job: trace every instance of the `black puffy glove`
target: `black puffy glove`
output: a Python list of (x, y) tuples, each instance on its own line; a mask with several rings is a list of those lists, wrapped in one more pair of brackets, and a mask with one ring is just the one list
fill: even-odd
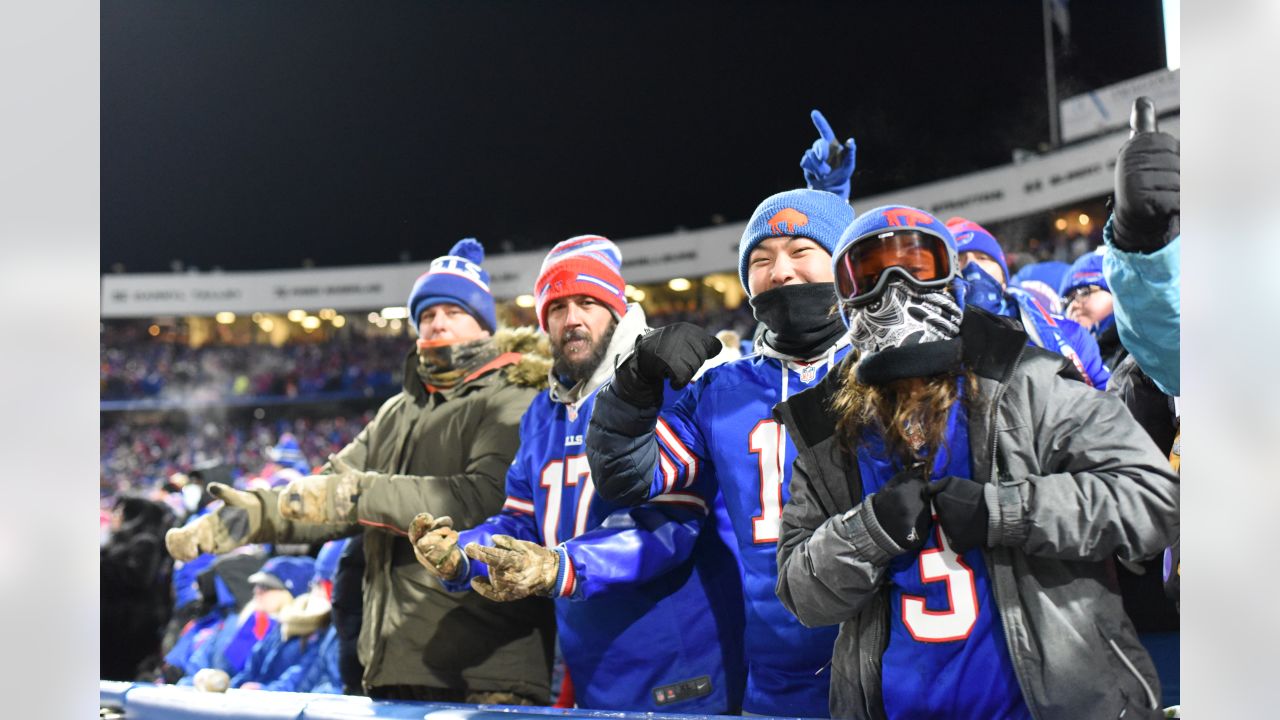
[(612, 385), (620, 398), (637, 407), (660, 407), (662, 403), (664, 379), (669, 379), (673, 389), (681, 389), (687, 385), (705, 361), (720, 352), (723, 343), (702, 328), (691, 323), (679, 322), (649, 332), (637, 339), (634, 352), (618, 368)]
[(871, 504), (877, 521), (882, 528), (898, 546), (909, 552), (919, 551), (925, 544), (931, 524), (931, 514), (926, 492), (928, 485), (924, 478), (924, 468), (922, 464), (916, 464), (895, 474), (882, 489), (871, 496)]
[(948, 476), (930, 485), (928, 491), (940, 524), (946, 535), (952, 549), (958, 554), (973, 548), (986, 545), (989, 515), (984, 496), (983, 484), (954, 476)]
[(1112, 242), (1118, 249), (1128, 252), (1150, 253), (1162, 248), (1180, 232), (1180, 142), (1171, 135), (1157, 131), (1154, 105), (1149, 98), (1140, 97), (1135, 101), (1131, 117), (1132, 136), (1120, 149), (1115, 170), (1115, 198)]

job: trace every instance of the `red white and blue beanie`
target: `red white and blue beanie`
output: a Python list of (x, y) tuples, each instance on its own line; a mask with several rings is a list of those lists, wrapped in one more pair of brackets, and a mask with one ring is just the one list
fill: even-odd
[(589, 296), (604, 303), (618, 318), (626, 314), (625, 283), (620, 273), (621, 252), (613, 242), (599, 235), (582, 235), (557, 243), (546, 256), (535, 284), (535, 305), (539, 326), (546, 330), (546, 305), (555, 299), (576, 295)]
[(831, 192), (807, 189), (796, 189), (769, 196), (756, 208), (745, 229), (739, 244), (739, 270), (742, 286), (750, 294), (748, 283), (748, 260), (753, 249), (768, 237), (797, 236), (811, 239), (829, 253), (833, 252), (842, 232), (855, 218), (854, 209), (841, 197)]
[(1103, 271), (1103, 260), (1107, 246), (1101, 246), (1096, 250), (1085, 254), (1075, 260), (1064, 277), (1058, 293), (1065, 299), (1072, 290), (1089, 285), (1096, 285), (1109, 292), (1111, 292)]
[(489, 288), (490, 276), (481, 266), (485, 253), (482, 245), (473, 238), (466, 238), (455, 244), (446, 255), (433, 260), (428, 271), (418, 278), (414, 285), (407, 302), (410, 323), (418, 332), (418, 321), (423, 310), (438, 304), (451, 303), (462, 308), (475, 318), (480, 325), (490, 332), (496, 331), (497, 323), (494, 299)]
[(946, 225), (954, 237), (956, 244), (957, 253), (972, 252), (980, 252), (989, 256), (998, 263), (1003, 272), (1003, 279), (1006, 284), (1010, 284), (1010, 275), (1002, 248), (996, 238), (984, 228), (976, 223), (961, 217), (953, 217), (946, 221)]

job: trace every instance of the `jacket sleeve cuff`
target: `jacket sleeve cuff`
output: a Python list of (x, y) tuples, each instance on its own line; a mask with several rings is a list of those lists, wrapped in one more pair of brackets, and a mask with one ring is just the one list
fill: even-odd
[(868, 495), (861, 503), (845, 513), (841, 518), (842, 533), (855, 549), (866, 561), (875, 565), (886, 565), (895, 556), (907, 551), (897, 545), (882, 527), (878, 523), (871, 505), (871, 495)]
[(552, 588), (551, 597), (556, 598), (572, 598), (577, 590), (577, 576), (576, 571), (564, 545), (562, 544), (553, 549), (559, 556), (557, 577)]
[(471, 563), (469, 557), (463, 552), (462, 557), (457, 577), (452, 580), (447, 580), (441, 579), (442, 586), (449, 592), (462, 592), (471, 590), (470, 581), (472, 575), (471, 570)]
[(1026, 542), (1028, 535), (1026, 501), (1024, 495), (1029, 492), (1029, 484), (1025, 481), (984, 484), (984, 498), (988, 511), (988, 546), (994, 547), (1003, 546), (1020, 547)]

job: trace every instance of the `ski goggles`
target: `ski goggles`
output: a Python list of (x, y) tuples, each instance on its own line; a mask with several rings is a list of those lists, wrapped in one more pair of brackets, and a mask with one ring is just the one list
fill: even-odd
[(916, 229), (882, 231), (856, 239), (847, 246), (834, 260), (834, 272), (837, 291), (840, 299), (856, 305), (878, 297), (892, 278), (900, 277), (922, 289), (945, 287), (955, 276), (955, 254), (940, 236)]

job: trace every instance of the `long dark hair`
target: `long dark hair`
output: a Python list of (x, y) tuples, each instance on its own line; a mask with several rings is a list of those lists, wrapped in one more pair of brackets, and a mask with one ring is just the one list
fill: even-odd
[[(850, 452), (864, 442), (864, 432), (869, 429), (882, 437), (889, 456), (907, 463), (914, 462), (923, 449), (927, 467), (931, 469), (939, 450), (944, 446), (948, 419), (952, 407), (958, 402), (964, 402), (966, 410), (978, 391), (977, 377), (967, 368), (958, 373), (946, 373), (928, 377), (897, 380), (882, 386), (862, 384), (856, 378), (857, 363), (849, 363), (845, 369), (839, 389), (830, 403), (837, 416), (836, 432), (838, 441)], [(964, 393), (960, 392), (959, 376), (964, 378)]]

